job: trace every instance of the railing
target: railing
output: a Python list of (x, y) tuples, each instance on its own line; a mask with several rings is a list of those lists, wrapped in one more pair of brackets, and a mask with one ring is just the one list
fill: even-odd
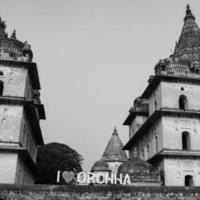
[(175, 63), (171, 63), (173, 64), (169, 64), (165, 66), (164, 67), (163, 65), (164, 69), (162, 69), (162, 66), (157, 66), (156, 73), (155, 71), (156, 75), (164, 75), (171, 76), (186, 77), (200, 79), (200, 74), (192, 72), (190, 70), (188, 66), (183, 64)]

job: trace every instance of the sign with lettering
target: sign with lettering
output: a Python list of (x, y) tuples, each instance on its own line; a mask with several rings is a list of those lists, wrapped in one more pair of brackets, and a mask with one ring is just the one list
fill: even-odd
[(61, 173), (61, 171), (58, 171), (57, 176), (57, 183), (59, 183), (61, 178), (62, 177), (67, 184), (71, 183), (73, 181), (78, 184), (118, 184), (127, 185), (131, 185), (131, 183), (130, 176), (127, 174), (124, 175), (120, 174), (117, 176), (117, 174), (111, 173), (111, 174), (100, 172), (96, 173), (88, 172), (80, 172), (75, 175), (76, 174), (72, 171), (65, 171)]

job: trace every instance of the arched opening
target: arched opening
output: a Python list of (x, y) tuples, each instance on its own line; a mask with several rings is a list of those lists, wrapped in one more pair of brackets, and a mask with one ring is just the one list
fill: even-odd
[(3, 95), (3, 92), (4, 86), (2, 81), (0, 81), (0, 95)]
[(187, 107), (187, 97), (184, 95), (180, 95), (179, 100), (179, 109), (181, 109), (185, 110)]
[(162, 186), (166, 185), (165, 184), (165, 175), (163, 170), (161, 170), (160, 173), (160, 178), (162, 182)]
[(193, 176), (189, 175), (186, 175), (185, 178), (185, 186), (194, 186)]
[(3, 76), (3, 72), (1, 70), (0, 72), (0, 76)]
[(142, 146), (142, 156), (141, 154), (143, 160), (144, 158), (144, 148)]
[(155, 98), (154, 102), (154, 106), (157, 111), (157, 102)]
[(183, 132), (182, 133), (182, 149), (185, 150), (190, 150), (190, 136), (189, 132), (185, 131)]
[(159, 137), (155, 136), (155, 151), (158, 152), (158, 138)]

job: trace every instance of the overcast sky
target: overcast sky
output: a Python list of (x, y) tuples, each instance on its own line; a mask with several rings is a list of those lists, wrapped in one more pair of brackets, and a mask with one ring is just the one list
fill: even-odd
[(9, 36), (14, 28), (17, 32), (17, 38), (22, 41), (26, 40), (31, 44), (34, 55), (34, 61), (37, 62), (41, 84), (41, 99), (46, 109), (47, 121), (41, 121), (42, 129), (45, 143), (54, 142), (65, 143), (79, 152), (84, 158), (84, 170), (89, 170), (95, 161), (100, 159), (115, 125), (124, 144), (128, 141), (128, 127), (122, 125), (135, 98), (141, 94), (147, 85), (147, 81), (150, 75), (154, 73), (154, 67), (159, 59), (167, 57), (171, 54), (182, 28), (186, 4), (189, 3), (199, 25), (200, 23), (200, 0), (194, 0), (72, 0), (0, 0), (0, 15), (7, 24), (7, 29)]

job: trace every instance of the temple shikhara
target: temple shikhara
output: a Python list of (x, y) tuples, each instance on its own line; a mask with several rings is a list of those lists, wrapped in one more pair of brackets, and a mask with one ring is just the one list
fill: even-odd
[(6, 26), (5, 22), (0, 19), (0, 183), (19, 184), (32, 184), (34, 183), (37, 148), (38, 145), (43, 145), (43, 139), (39, 122), (40, 119), (45, 119), (45, 114), (44, 107), (40, 101), (40, 83), (36, 63), (32, 62), (33, 54), (29, 44), (26, 42), (22, 42), (17, 39), (15, 29), (10, 37), (9, 37), (5, 30)]
[(136, 159), (140, 159), (151, 164), (152, 166), (160, 176), (163, 185), (170, 186), (200, 186), (200, 29), (196, 22), (189, 5), (187, 5), (183, 28), (173, 54), (168, 58), (160, 60), (155, 66), (155, 75), (149, 77), (148, 85), (140, 97), (135, 99), (133, 107), (130, 108), (129, 114), (123, 125), (129, 126), (129, 140), (123, 149), (129, 151), (129, 159), (134, 163)]
[(160, 176), (150, 163), (148, 163), (139, 158), (135, 157), (134, 159), (128, 159), (126, 152), (123, 149), (123, 145), (121, 140), (116, 129), (117, 128), (115, 128), (110, 139), (102, 156), (101, 159), (95, 162), (91, 170), (91, 172), (92, 172), (99, 176), (103, 179), (107, 179), (104, 177), (109, 176), (116, 175), (117, 179), (118, 177), (119, 179), (121, 175), (121, 180), (125, 179), (126, 175), (129, 175), (131, 184), (135, 186), (160, 186), (161, 184)]
[(118, 168), (120, 165), (126, 161), (127, 161), (127, 156), (126, 152), (122, 150), (123, 146), (123, 144), (119, 136), (116, 128), (114, 128), (114, 130), (110, 139), (102, 156), (101, 159), (95, 162), (91, 170), (92, 172), (96, 173), (100, 173), (105, 175), (108, 174), (113, 173), (117, 174)]

